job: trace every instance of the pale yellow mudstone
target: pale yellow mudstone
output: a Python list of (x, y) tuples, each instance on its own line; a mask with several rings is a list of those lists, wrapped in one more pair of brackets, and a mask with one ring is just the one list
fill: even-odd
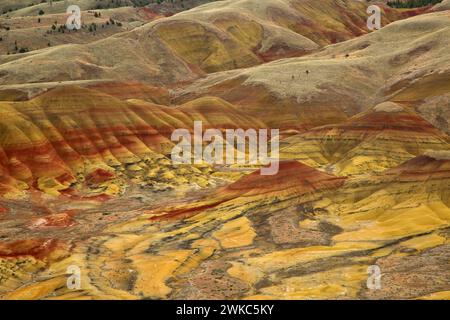
[(231, 248), (242, 247), (247, 246), (252, 244), (256, 234), (252, 228), (249, 220), (245, 216), (226, 223), (219, 231), (213, 233), (213, 237), (219, 240), (223, 248)]

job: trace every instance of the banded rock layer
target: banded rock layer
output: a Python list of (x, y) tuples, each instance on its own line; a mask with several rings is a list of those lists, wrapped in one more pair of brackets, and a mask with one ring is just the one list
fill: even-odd
[(410, 159), (424, 154), (429, 150), (449, 150), (449, 136), (437, 129), (408, 107), (391, 102), (387, 102), (378, 105), (370, 110), (355, 116), (341, 124), (318, 127), (303, 134), (290, 137), (284, 141), (285, 146), (281, 152), (281, 156), (287, 158), (295, 158), (316, 167), (325, 167), (342, 175), (351, 175), (383, 170), (394, 167)]

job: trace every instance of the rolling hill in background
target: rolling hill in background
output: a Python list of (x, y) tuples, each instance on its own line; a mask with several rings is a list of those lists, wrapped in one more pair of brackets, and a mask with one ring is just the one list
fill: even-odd
[[(65, 29), (67, 1), (41, 2), (0, 0), (0, 298), (7, 299), (450, 299), (450, 37), (450, 1), (402, 9), (380, 0), (382, 29), (374, 31), (367, 30), (367, 7), (375, 1), (307, 0), (139, 1), (72, 1), (81, 7), (83, 27), (76, 31)], [(272, 176), (261, 175), (261, 166), (195, 164), (177, 166), (171, 161), (172, 133), (181, 127), (193, 133), (195, 121), (202, 121), (203, 129), (280, 129), (280, 172)], [(81, 289), (67, 289), (67, 267), (76, 265), (82, 270)], [(380, 290), (367, 288), (368, 266), (378, 265), (383, 275)]]
[[(319, 3), (315, 1), (248, 1), (222, 1), (201, 6), (165, 19), (159, 19), (136, 29), (84, 45), (73, 44), (5, 57), (0, 68), (0, 84), (15, 84), (78, 80), (118, 79), (132, 81), (142, 81), (165, 85), (191, 81), (209, 73), (253, 66), (276, 59), (309, 53), (325, 45), (352, 38), (366, 33), (366, 7), (362, 2), (350, 1), (350, 11), (345, 10), (343, 2), (329, 0)], [(421, 10), (401, 12), (386, 8), (385, 23), (419, 13)], [(18, 65), (28, 65), (32, 67), (19, 69)], [(49, 63), (60, 67), (50, 68)], [(315, 21), (325, 21), (320, 25)]]

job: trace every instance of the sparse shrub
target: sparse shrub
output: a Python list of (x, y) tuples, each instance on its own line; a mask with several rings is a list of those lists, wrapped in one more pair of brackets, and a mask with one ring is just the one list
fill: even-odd
[(92, 23), (89, 27), (89, 32), (93, 32), (97, 30), (97, 25), (94, 23)]
[(395, 0), (391, 1), (386, 2), (390, 7), (401, 8), (413, 8), (424, 7), (430, 5), (434, 5), (438, 3), (442, 2), (442, 0), (410, 0), (406, 1)]

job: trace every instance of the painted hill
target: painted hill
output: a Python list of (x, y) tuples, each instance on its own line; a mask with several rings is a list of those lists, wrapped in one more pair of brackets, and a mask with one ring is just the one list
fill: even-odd
[(65, 10), (61, 13), (14, 17), (8, 18), (0, 17), (0, 36), (2, 39), (0, 49), (0, 54), (3, 55), (32, 51), (65, 44), (85, 44), (100, 40), (125, 31), (133, 29), (145, 23), (161, 17), (143, 8), (124, 7), (115, 9), (84, 11), (81, 12), (82, 18), (82, 26), (81, 30), (71, 31), (65, 28), (67, 17)]
[[(303, 57), (280, 60), (255, 67), (213, 74), (187, 87), (178, 93), (177, 102), (181, 103), (204, 95), (220, 97), (255, 114), (263, 113), (271, 124), (275, 117), (279, 118), (278, 127), (282, 129), (294, 128), (301, 132), (306, 124), (318, 126), (322, 124), (339, 122), (383, 101), (404, 101), (419, 100), (420, 104), (417, 110), (425, 115), (427, 106), (431, 109), (427, 118), (438, 127), (442, 127), (442, 123), (447, 124), (444, 116), (436, 118), (440, 111), (445, 115), (448, 109), (445, 102), (438, 99), (448, 93), (449, 56), (441, 53), (447, 51), (450, 45), (448, 38), (448, 12), (444, 11), (418, 16), (392, 23), (376, 32), (334, 45), (325, 48), (319, 52)], [(434, 99), (429, 105), (424, 99)]]
[(266, 197), (281, 196), (284, 194), (301, 196), (305, 194), (317, 192), (324, 190), (336, 188), (342, 185), (345, 179), (333, 176), (310, 167), (302, 163), (295, 161), (280, 162), (278, 174), (270, 176), (263, 176), (259, 170), (243, 177), (237, 181), (218, 192), (220, 194), (232, 194), (236, 197), (251, 197), (257, 195), (261, 197)]
[(155, 215), (150, 219), (153, 221), (172, 219), (179, 219), (189, 217), (212, 208), (228, 208), (235, 205), (242, 206), (255, 202), (259, 202), (262, 198), (266, 202), (288, 200), (296, 197), (300, 198), (305, 197), (312, 196), (338, 188), (345, 182), (345, 178), (333, 176), (310, 167), (302, 163), (293, 160), (280, 162), (278, 174), (267, 176), (261, 174), (260, 170), (244, 176), (233, 183), (219, 190), (201, 201), (194, 203), (178, 205), (172, 208), (165, 208), (161, 211), (156, 210), (151, 213)]
[[(343, 2), (335, 0), (327, 0), (323, 2), (297, 0), (263, 1), (256, 0), (234, 1), (229, 0), (211, 3), (147, 24), (140, 28), (85, 45), (70, 44), (66, 45), (11, 57), (3, 57), (0, 61), (0, 83), (5, 84), (71, 80), (106, 79), (144, 81), (156, 84), (189, 81), (208, 73), (258, 65), (264, 62), (286, 57), (306, 54), (324, 45), (349, 39), (365, 33), (366, 6), (358, 1)], [(416, 12), (400, 12), (390, 9), (385, 12), (386, 23), (408, 16)], [(177, 31), (181, 28), (185, 31), (181, 34)], [(49, 68), (48, 64), (59, 67)], [(317, 22), (322, 20), (327, 22), (322, 24)], [(20, 64), (28, 68), (18, 68)]]
[[(254, 172), (222, 190), (239, 191), (242, 196), (219, 204), (206, 206), (208, 199), (198, 202), (196, 207), (189, 203), (184, 204), (185, 211), (172, 216), (175, 220), (155, 219), (155, 212), (150, 212), (151, 223), (142, 217), (121, 223), (107, 235), (95, 237), (78, 251), (77, 261), (92, 270), (89, 277), (96, 280), (96, 287), (89, 285), (75, 296), (102, 297), (132, 297), (140, 296), (171, 299), (182, 298), (252, 299), (261, 298), (284, 299), (413, 298), (445, 296), (447, 289), (448, 246), (446, 242), (450, 217), (448, 206), (449, 174), (448, 152), (436, 152), (413, 159), (383, 173), (344, 180), (318, 171), (293, 161), (281, 163), (278, 185), (287, 186), (284, 193), (274, 189), (273, 181), (266, 181)], [(385, 283), (389, 285), (377, 291), (367, 290), (367, 268), (375, 263), (387, 271)], [(61, 298), (70, 297), (69, 293), (56, 278), (51, 282), (40, 283), (40, 287), (56, 290)], [(127, 258), (113, 263), (114, 268), (106, 271), (99, 267), (109, 263), (111, 254)], [(124, 274), (112, 291), (104, 278), (117, 277)], [(413, 279), (427, 279), (431, 273), (434, 281), (424, 286), (417, 286)], [(134, 270), (132, 287), (126, 286), (130, 278), (119, 270)], [(26, 292), (20, 290), (5, 297), (22, 297)], [(70, 260), (64, 258), (55, 269), (62, 269)], [(161, 205), (160, 210), (173, 213), (172, 208)], [(89, 246), (96, 244), (97, 251), (88, 250)], [(417, 264), (424, 272), (416, 273)], [(219, 283), (214, 288), (210, 283)], [(44, 293), (35, 297), (46, 297)], [(88, 254), (91, 259), (83, 259)], [(155, 272), (148, 273), (149, 268)]]
[[(100, 11), (114, 13), (124, 29), (98, 39), (82, 41), (27, 52), (0, 56), (0, 299), (425, 299), (450, 298), (450, 165), (448, 128), (449, 84), (449, 11), (443, 6), (409, 11), (383, 7), (383, 29), (365, 34), (366, 2), (329, 0), (228, 0), (211, 3), (139, 26), (135, 25), (139, 9), (119, 8)], [(169, 159), (172, 131), (181, 127), (192, 131), (193, 120), (202, 120), (205, 128), (280, 128), (283, 159), (277, 175), (262, 176), (259, 168), (223, 167), (206, 165), (175, 165)], [(33, 14), (45, 3), (13, 11), (9, 20), (4, 15), (0, 23), (13, 23), (28, 42), (38, 41)], [(67, 267), (75, 265), (90, 272), (82, 272), (82, 289), (67, 289)], [(383, 275), (381, 290), (368, 290), (368, 267), (379, 266)], [(56, 18), (63, 8), (62, 0), (54, 8)], [(42, 24), (54, 14), (42, 15)], [(85, 0), (81, 2), (92, 7), (93, 1)], [(21, 6), (29, 0), (15, 2)]]
[[(0, 129), (1, 162), (4, 175), (2, 183), (19, 189), (31, 187), (54, 194), (86, 182), (93, 182), (94, 187), (104, 182), (112, 181), (115, 186), (107, 186), (110, 192), (120, 192), (122, 183), (116, 181), (127, 177), (138, 182), (162, 180), (175, 182), (176, 171), (171, 170), (170, 161), (164, 156), (169, 154), (174, 145), (170, 138), (174, 129), (183, 128), (192, 130), (194, 120), (203, 120), (205, 128), (265, 128), (263, 123), (245, 114), (230, 104), (218, 98), (202, 98), (177, 107), (169, 107), (155, 103), (167, 102), (168, 98), (167, 93), (164, 89), (130, 83), (99, 83), (88, 87), (72, 86), (60, 86), (38, 95), (33, 99), (22, 102), (2, 102)], [(204, 180), (188, 179), (180, 176), (182, 182), (204, 184)]]
[(376, 106), (372, 109), (356, 116), (341, 124), (325, 126), (313, 129), (303, 134), (291, 137), (284, 142), (287, 146), (282, 149), (281, 156), (301, 160), (316, 166), (325, 166), (334, 172), (344, 175), (359, 174), (376, 171), (383, 171), (387, 168), (392, 168), (410, 159), (423, 154), (429, 150), (445, 150), (450, 148), (449, 137), (434, 127), (411, 109), (392, 102), (386, 102)]
[[(2, 0), (0, 5), (2, 17), (15, 17), (34, 16), (38, 16), (41, 9), (46, 14), (57, 14), (64, 13), (69, 5), (68, 1), (53, 1), (50, 6), (50, 0), (45, 2), (29, 0)], [(124, 0), (120, 2), (106, 2), (102, 3), (96, 0), (77, 0), (74, 4), (78, 5), (83, 11), (99, 9), (113, 9), (125, 6), (133, 6), (133, 2), (129, 0)]]

